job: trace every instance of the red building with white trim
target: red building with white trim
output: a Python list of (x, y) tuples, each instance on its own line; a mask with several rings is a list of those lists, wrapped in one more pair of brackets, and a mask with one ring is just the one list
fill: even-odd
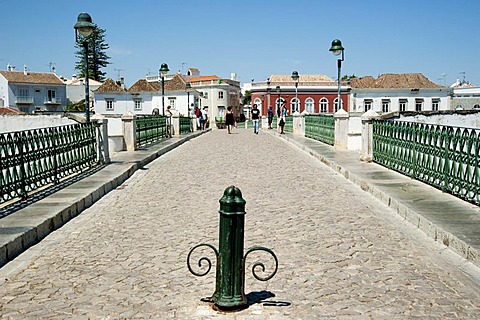
[[(286, 102), (289, 115), (296, 111), (312, 113), (334, 113), (339, 109), (337, 105), (338, 97), (338, 82), (324, 75), (301, 75), (297, 81), (293, 80), (290, 75), (272, 75), (267, 81), (259, 82), (253, 82), (251, 86), (251, 105), (256, 104), (261, 111), (261, 115), (267, 115), (268, 106), (271, 106), (276, 115), (279, 105), (279, 101)], [(350, 87), (346, 82), (341, 82), (341, 97), (343, 109), (347, 111), (348, 107)]]

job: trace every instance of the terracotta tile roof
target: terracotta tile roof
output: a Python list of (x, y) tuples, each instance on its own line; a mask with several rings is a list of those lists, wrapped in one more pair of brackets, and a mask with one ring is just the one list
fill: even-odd
[[(326, 76), (321, 74), (315, 75), (304, 75), (300, 74), (299, 77), (298, 81), (301, 82), (332, 82), (335, 81)], [(270, 82), (290, 82), (294, 81), (291, 77), (291, 75), (271, 75), (270, 78)]]
[(157, 92), (161, 90), (161, 84), (158, 82), (149, 82), (145, 79), (141, 79), (134, 83), (128, 90), (128, 92)]
[(171, 80), (165, 83), (165, 91), (171, 92), (174, 91), (185, 91), (186, 82), (182, 77), (181, 75), (177, 74), (171, 79)]
[(0, 114), (24, 114), (24, 112), (20, 111), (19, 110), (7, 107), (0, 107)]
[(39, 84), (63, 85), (64, 83), (58, 76), (52, 73), (33, 73), (29, 72), (25, 75), (24, 72), (16, 71), (0, 71), (0, 74), (5, 77), (6, 80), (11, 83)]
[(370, 76), (359, 78), (353, 78), (350, 83), (352, 88), (365, 89), (367, 88), (372, 89), (400, 89), (423, 88), (446, 88), (446, 87), (436, 84), (431, 81), (422, 74), (420, 73), (408, 73), (404, 74), (384, 74), (380, 76), (376, 79)]
[(198, 82), (203, 81), (216, 80), (221, 79), (217, 76), (215, 75), (212, 75), (208, 76), (194, 76), (190, 78), (190, 82)]
[(108, 78), (98, 89), (93, 92), (97, 92), (100, 93), (117, 92), (124, 92), (126, 91), (112, 79), (110, 78)]

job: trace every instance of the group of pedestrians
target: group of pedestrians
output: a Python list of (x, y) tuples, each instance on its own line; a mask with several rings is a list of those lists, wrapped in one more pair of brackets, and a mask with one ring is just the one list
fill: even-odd
[(208, 129), (208, 119), (207, 110), (205, 106), (203, 109), (201, 109), (197, 107), (196, 106), (194, 111), (197, 119), (197, 129), (200, 130), (205, 130), (207, 127)]

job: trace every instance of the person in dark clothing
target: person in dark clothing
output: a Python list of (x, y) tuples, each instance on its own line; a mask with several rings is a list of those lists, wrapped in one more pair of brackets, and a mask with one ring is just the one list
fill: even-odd
[(268, 113), (268, 129), (272, 129), (272, 125), (274, 114), (271, 106), (269, 106), (267, 111)]
[(251, 118), (253, 125), (254, 133), (257, 134), (258, 134), (259, 130), (259, 122), (260, 110), (258, 109), (256, 103), (255, 105), (254, 103), (253, 108), (251, 111)]
[(228, 133), (229, 134), (231, 134), (232, 130), (232, 126), (233, 126), (235, 122), (233, 113), (232, 108), (233, 107), (229, 107), (231, 106), (227, 107), (227, 112), (225, 118), (225, 123), (227, 127)]

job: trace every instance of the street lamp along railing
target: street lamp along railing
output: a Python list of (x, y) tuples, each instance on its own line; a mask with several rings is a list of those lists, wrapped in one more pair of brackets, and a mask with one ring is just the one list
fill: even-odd
[(189, 117), (190, 117), (190, 102), (189, 98), (191, 89), (191, 85), (190, 82), (186, 82), (185, 86), (185, 90), (187, 93), (187, 103), (186, 116)]
[[(340, 40), (336, 39), (332, 41), (331, 48), (329, 49), (335, 56), (339, 56), (341, 53), (341, 59), (337, 59), (338, 79), (338, 104), (337, 102), (338, 109), (342, 109), (341, 90), (341, 69), (342, 61), (344, 61), (344, 50), (345, 50)], [(338, 110), (333, 110), (336, 111)]]
[(77, 43), (79, 42), (78, 33), (83, 36), (83, 40), (82, 44), (84, 49), (84, 60), (85, 76), (84, 74), (85, 82), (85, 109), (86, 123), (90, 122), (89, 84), (88, 59), (88, 38), (93, 32), (96, 26), (93, 24), (91, 16), (87, 13), (83, 12), (78, 15), (76, 24), (74, 25), (75, 33), (75, 39)]
[(281, 90), (280, 86), (276, 86), (276, 89), (275, 89), (278, 95), (276, 106), (276, 109), (277, 117), (280, 117), (281, 107)]
[(299, 112), (299, 108), (298, 93), (298, 81), (300, 76), (299, 75), (297, 71), (293, 71), (291, 77), (295, 82), (295, 110), (292, 111), (295, 112)]
[(166, 63), (162, 63), (160, 68), (159, 71), (161, 79), (162, 93), (162, 115), (166, 116), (165, 115), (165, 101), (164, 96), (165, 86), (165, 82), (164, 78), (167, 74), (169, 71), (168, 65)]

